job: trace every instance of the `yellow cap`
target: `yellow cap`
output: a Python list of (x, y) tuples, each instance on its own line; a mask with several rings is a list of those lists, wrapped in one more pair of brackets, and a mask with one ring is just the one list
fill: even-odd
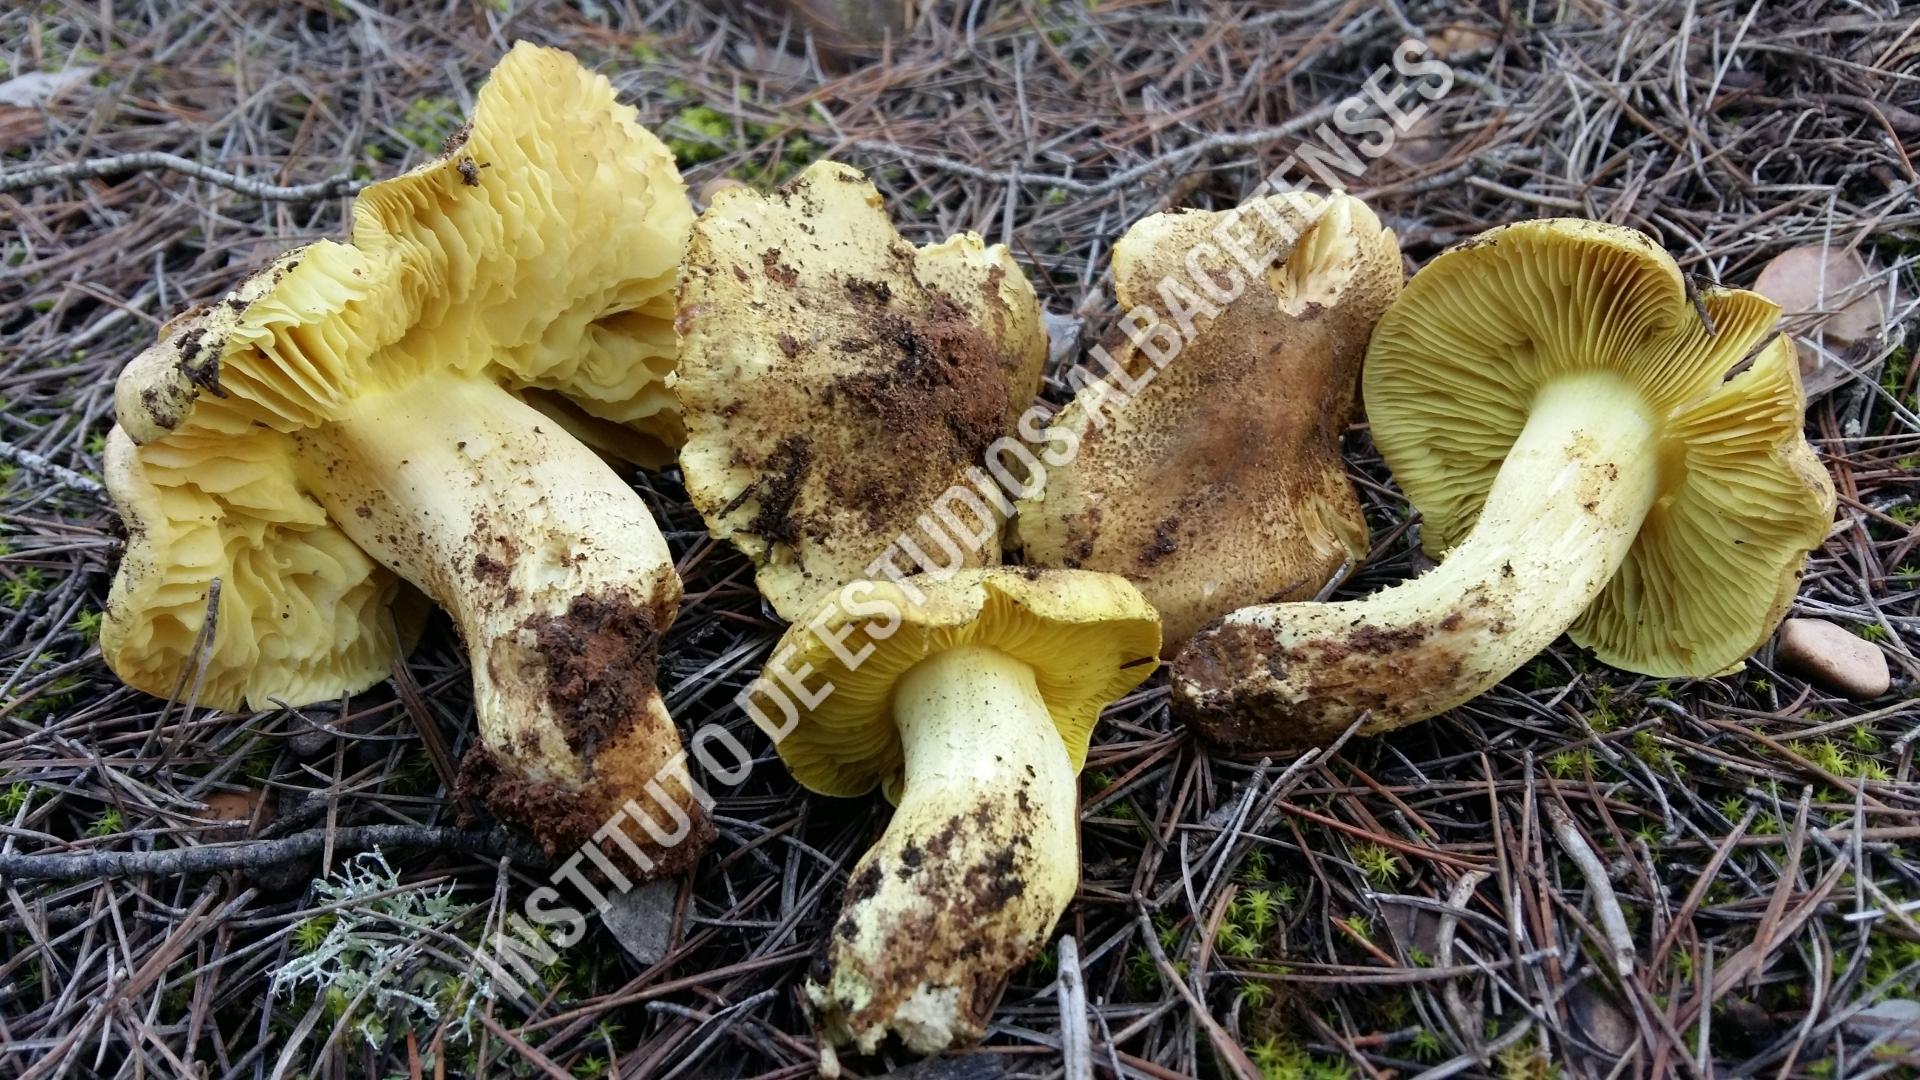
[[(478, 95), (471, 128), (449, 139), (445, 154), (405, 174), (367, 187), (354, 201), (351, 244), (324, 240), (283, 255), (224, 299), (168, 323), (160, 341), (131, 362), (116, 385), (118, 429), (110, 441), (105, 480), (129, 527), (128, 551), (110, 597), (101, 648), (111, 667), (132, 686), (164, 696), (196, 665), (210, 582), (221, 581), (216, 636), (206, 644), (202, 704), (224, 708), (310, 702), (365, 688), (382, 678), (419, 623), (420, 599), (351, 542), (299, 481), (297, 439), (360, 395), (399, 392), (421, 374), (455, 372), (524, 392), (561, 394), (581, 413), (658, 440), (677, 440), (679, 427), (664, 379), (673, 362), (672, 293), (692, 211), (669, 152), (616, 97), (612, 86), (562, 51), (522, 44), (509, 51)], [(401, 641), (387, 629), (384, 611), (398, 599)]]
[(1681, 271), (1672, 258), (1635, 229), (1584, 220), (1547, 220), (1500, 227), (1443, 253), (1415, 277), (1375, 330), (1363, 375), (1364, 398), (1375, 444), (1423, 520), (1425, 548), (1439, 558), (1469, 531), (1540, 387), (1566, 374), (1601, 371), (1618, 377), (1620, 394), (1637, 394), (1655, 420), (1662, 446), (1659, 493), (1624, 563), (1568, 634), (1608, 665), (1656, 676), (1711, 676), (1748, 655), (1770, 634), (1791, 601), (1806, 554), (1823, 540), (1836, 505), (1832, 483), (1802, 435), (1803, 403), (1792, 345), (1770, 334), (1779, 310), (1758, 293), (1714, 288), (1698, 294), (1711, 330), (1690, 301)]
[[(942, 583), (927, 574), (893, 582), (859, 582), (845, 592), (824, 596), (790, 628), (772, 655), (790, 674), (813, 669), (805, 684), (810, 698), (828, 684), (834, 689), (810, 709), (784, 690), (780, 702), (760, 695), (757, 718), (778, 722), (788, 707), (800, 710), (792, 730), (776, 742), (783, 761), (803, 786), (823, 794), (853, 797), (879, 785), (895, 800), (902, 766), (902, 744), (891, 713), (893, 688), (898, 678), (927, 656), (963, 645), (990, 646), (1028, 665), (1076, 770), (1083, 765), (1093, 726), (1101, 710), (1145, 680), (1155, 670), (1160, 644), (1158, 616), (1138, 591), (1122, 578), (1105, 573), (1006, 567), (961, 571)], [(850, 666), (842, 657), (862, 657), (860, 664)]]

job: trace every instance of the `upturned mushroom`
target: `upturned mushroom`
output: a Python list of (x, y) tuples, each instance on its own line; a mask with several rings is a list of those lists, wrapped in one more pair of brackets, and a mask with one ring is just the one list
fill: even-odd
[(663, 872), (688, 864), (711, 832), (675, 766), (680, 741), (654, 684), (655, 647), (675, 616), (680, 580), (647, 505), (611, 467), (514, 392), (534, 388), (561, 396), (584, 415), (622, 422), (661, 411), (661, 364), (672, 360), (671, 295), (692, 212), (671, 157), (604, 80), (561, 51), (516, 45), (479, 92), (472, 123), (437, 160), (364, 190), (353, 203), (351, 242), (320, 241), (281, 256), (223, 300), (180, 317), (121, 374), (105, 476), (130, 534), (101, 637), (106, 660), (127, 683), (160, 696), (186, 692), (213, 708), (298, 706), (359, 691), (385, 678), (419, 626), (416, 586), (450, 613), (470, 651), (479, 740), (462, 764), (461, 785), (555, 852), (583, 842), (632, 799), (665, 826), (640, 840)]
[[(1034, 292), (1007, 250), (968, 232), (919, 249), (898, 237), (871, 182), (853, 168), (823, 160), (774, 193), (721, 190), (693, 227), (679, 298), (680, 361), (672, 381), (689, 433), (680, 458), (689, 496), (715, 537), (730, 541), (755, 563), (759, 590), (782, 617), (791, 620), (816, 596), (859, 578), (882, 576), (875, 565), (896, 543), (893, 574), (998, 563), (1005, 496), (967, 484), (990, 444), (1010, 432), (1038, 389), (1048, 345)], [(941, 500), (958, 485), (966, 498), (953, 506)]]
[[(1020, 502), (1014, 527), (1028, 563), (1114, 571), (1134, 582), (1162, 615), (1163, 646), (1170, 653), (1207, 622), (1231, 610), (1259, 602), (1309, 599), (1345, 564), (1357, 564), (1367, 552), (1367, 526), (1342, 465), (1339, 449), (1371, 328), (1400, 291), (1403, 275), (1395, 237), (1360, 200), (1342, 194), (1321, 198), (1298, 193), (1268, 197), (1226, 213), (1166, 212), (1137, 222), (1114, 247), (1115, 293), (1124, 311), (1145, 305), (1172, 326), (1165, 289), (1178, 287), (1199, 310), (1195, 335), (1164, 367), (1128, 346), (1116, 358), (1130, 379), (1152, 378), (1119, 409), (1110, 404), (1105, 383), (1088, 384), (1053, 422), (1078, 448), (1070, 463), (1048, 471), (1038, 496)], [(1270, 265), (1250, 280), (1219, 251), (1222, 230)], [(1207, 268), (1197, 260), (1210, 249), (1220, 264)]]
[(1234, 748), (1273, 749), (1325, 744), (1365, 714), (1363, 733), (1384, 731), (1436, 715), (1485, 691), (1564, 632), (1609, 665), (1654, 676), (1707, 676), (1735, 665), (1765, 641), (1790, 604), (1807, 553), (1821, 542), (1835, 508), (1833, 486), (1801, 433), (1803, 399), (1792, 344), (1770, 333), (1779, 311), (1754, 292), (1715, 289), (1697, 293), (1697, 309), (1677, 264), (1642, 234), (1622, 226), (1555, 219), (1496, 228), (1439, 256), (1415, 277), (1375, 330), (1363, 373), (1363, 393), (1374, 441), (1423, 522), (1423, 546), (1442, 563), (1421, 577), (1357, 601), (1264, 605), (1236, 611), (1195, 637), (1174, 661), (1175, 712), (1213, 742)]
[(995, 568), (854, 585), (825, 597), (791, 627), (774, 655), (789, 673), (808, 672), (804, 701), (773, 693), (755, 709), (796, 780), (822, 795), (855, 796), (879, 787), (896, 808), (884, 834), (854, 868), (842, 907), (805, 987), (830, 1067), (835, 1046), (871, 1053), (890, 1031), (917, 1054), (978, 1040), (1009, 975), (1036, 955), (1078, 887), (1078, 776), (1099, 711), (1149, 677), (1160, 648), (1157, 616), (1135, 588), (1118, 576), (1085, 571)]

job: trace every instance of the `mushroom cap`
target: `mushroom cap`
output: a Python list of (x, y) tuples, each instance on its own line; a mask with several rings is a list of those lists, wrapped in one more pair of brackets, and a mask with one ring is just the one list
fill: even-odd
[(1415, 276), (1375, 329), (1361, 381), (1373, 438), (1401, 488), (1423, 516), (1424, 547), (1438, 558), (1468, 533), (1541, 384), (1565, 373), (1606, 372), (1619, 376), (1622, 394), (1637, 394), (1659, 426), (1663, 447), (1658, 495), (1624, 563), (1568, 634), (1611, 666), (1658, 676), (1705, 676), (1725, 670), (1762, 644), (1790, 603), (1806, 554), (1822, 541), (1836, 506), (1832, 483), (1801, 433), (1804, 403), (1792, 346), (1781, 336), (1766, 340), (1779, 311), (1752, 291), (1713, 289), (1697, 294), (1716, 330), (1710, 334), (1690, 301), (1679, 266), (1645, 236), (1626, 227), (1580, 220), (1548, 220), (1499, 227), (1442, 254)]
[[(363, 690), (389, 677), (391, 661), (413, 645), (429, 608), (423, 596), (377, 565), (329, 521), (317, 503), (299, 493), (282, 435), (265, 431), (237, 437), (184, 434), (155, 444), (144, 454), (118, 426), (109, 433), (104, 458), (105, 477), (129, 529), (126, 553), (112, 586), (101, 636), (102, 652), (125, 683), (158, 697), (188, 694), (199, 677), (198, 703), (217, 708), (269, 708), (274, 700), (303, 704)], [(207, 612), (210, 581), (221, 580), (215, 639), (197, 644)]]
[(390, 390), (431, 369), (470, 373), (518, 390), (555, 392), (593, 416), (616, 423), (669, 426), (674, 402), (663, 381), (675, 358), (672, 286), (693, 212), (669, 151), (617, 99), (610, 83), (564, 52), (521, 43), (507, 53), (478, 93), (471, 125), (450, 137), (442, 156), (362, 191), (353, 202), (351, 243), (324, 240), (281, 256), (223, 300), (170, 321), (160, 342), (131, 361), (116, 387), (117, 416), (136, 443), (145, 444), (185, 425), (238, 433), (258, 424), (284, 433), (322, 425), (359, 393)]
[[(1124, 310), (1147, 304), (1170, 323), (1159, 283), (1171, 279), (1193, 288), (1190, 258), (1211, 247), (1220, 273), (1228, 263), (1213, 239), (1232, 215), (1252, 237), (1247, 247), (1277, 253), (1270, 269), (1220, 308), (1145, 389), (1118, 408), (1106, 403), (1103, 384), (1085, 387), (1054, 421), (1079, 438), (1078, 454), (1070, 464), (1050, 471), (1039, 497), (1021, 501), (1015, 527), (1029, 563), (1103, 570), (1131, 579), (1162, 614), (1165, 648), (1173, 651), (1201, 626), (1226, 612), (1255, 603), (1310, 599), (1342, 565), (1365, 557), (1367, 526), (1341, 462), (1339, 443), (1352, 406), (1360, 366), (1373, 325), (1399, 292), (1404, 277), (1395, 235), (1357, 198), (1296, 194), (1268, 197), (1263, 207), (1221, 212), (1166, 212), (1138, 221), (1114, 246), (1115, 292)], [(1137, 379), (1153, 362), (1127, 345), (1116, 359)]]
[[(943, 567), (942, 545), (915, 523), (979, 463), (988, 444), (1010, 432), (1038, 389), (1048, 345), (1034, 291), (1006, 249), (968, 232), (919, 249), (897, 235), (871, 182), (851, 167), (823, 160), (771, 195), (740, 188), (720, 191), (693, 227), (680, 292), (681, 359), (672, 381), (689, 433), (680, 457), (689, 495), (715, 537), (729, 540), (756, 564), (758, 588), (782, 617), (792, 620), (817, 594), (870, 575), (869, 565), (904, 533)], [(964, 565), (998, 562), (1001, 521), (988, 505), (988, 543), (962, 551)], [(953, 511), (971, 527), (978, 517), (961, 508)]]
[[(904, 579), (923, 595), (919, 604), (901, 583), (860, 582), (857, 603), (841, 603), (840, 592), (824, 595), (790, 627), (773, 654), (792, 674), (814, 669), (804, 681), (810, 696), (829, 683), (835, 689), (812, 709), (792, 700), (801, 713), (792, 731), (775, 743), (785, 765), (802, 785), (823, 795), (858, 796), (880, 785), (890, 800), (897, 801), (904, 757), (892, 711), (893, 689), (900, 676), (929, 655), (966, 644), (995, 648), (1029, 665), (1076, 772), (1082, 767), (1093, 727), (1102, 709), (1143, 682), (1156, 668), (1160, 642), (1158, 615), (1134, 587), (1119, 576), (1094, 572), (1006, 567), (962, 570), (943, 582), (928, 574)], [(780, 702), (761, 700), (754, 715), (757, 721), (785, 716)], [(851, 666), (841, 656), (862, 657), (870, 644), (873, 652)]]
[(216, 640), (209, 644), (201, 704), (224, 708), (305, 703), (364, 688), (382, 678), (419, 619), (402, 612), (400, 641), (385, 627), (384, 604), (411, 593), (338, 530), (300, 479), (293, 439), (299, 431), (323, 426), (358, 394), (395, 391), (427, 371), (458, 371), (517, 390), (553, 392), (587, 415), (645, 433), (676, 431), (664, 378), (673, 361), (672, 288), (692, 212), (669, 152), (616, 99), (612, 86), (563, 52), (522, 44), (509, 51), (479, 93), (470, 129), (450, 140), (444, 156), (363, 191), (352, 204), (352, 243), (323, 240), (279, 257), (221, 301), (180, 315), (123, 371), (116, 388), (118, 429), (105, 479), (131, 534), (102, 633), (103, 654), (126, 682), (160, 696), (172, 692), (202, 626), (210, 580), (222, 581)]

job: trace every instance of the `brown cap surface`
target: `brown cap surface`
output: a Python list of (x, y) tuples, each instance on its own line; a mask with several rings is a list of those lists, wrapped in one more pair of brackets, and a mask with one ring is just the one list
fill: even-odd
[[(1124, 310), (1143, 304), (1164, 312), (1161, 281), (1191, 284), (1190, 259), (1210, 246), (1220, 262), (1205, 268), (1223, 283), (1230, 263), (1214, 244), (1217, 232), (1232, 214), (1250, 249), (1274, 252), (1272, 265), (1217, 311), (1142, 392), (1123, 402), (1106, 401), (1101, 383), (1085, 388), (1055, 421), (1080, 440), (1074, 460), (1049, 472), (1040, 496), (1020, 503), (1016, 529), (1030, 564), (1100, 569), (1132, 579), (1162, 614), (1167, 650), (1175, 649), (1203, 624), (1233, 609), (1256, 603), (1310, 598), (1344, 563), (1360, 561), (1366, 550), (1366, 527), (1338, 453), (1369, 334), (1401, 287), (1402, 271), (1395, 236), (1356, 198), (1290, 195), (1226, 212), (1166, 212), (1138, 222), (1116, 245), (1113, 260), (1116, 294)], [(1135, 379), (1154, 368), (1153, 360), (1128, 345), (1117, 357)]]

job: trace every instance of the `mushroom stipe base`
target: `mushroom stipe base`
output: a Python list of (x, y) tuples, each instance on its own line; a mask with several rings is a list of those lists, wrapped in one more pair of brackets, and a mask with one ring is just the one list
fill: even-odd
[(1194, 638), (1176, 664), (1173, 700), (1185, 719), (1213, 743), (1238, 750), (1275, 750), (1327, 745), (1364, 714), (1363, 735), (1393, 729), (1439, 714), (1480, 694), (1540, 652), (1578, 619), (1624, 561), (1662, 485), (1661, 438), (1656, 424), (1640, 396), (1615, 375), (1566, 376), (1543, 387), (1468, 536), (1427, 574), (1359, 601), (1268, 605), (1237, 611)]
[(914, 1053), (927, 1053), (979, 1039), (1009, 975), (1036, 956), (1076, 889), (1078, 878), (1077, 788), (1074, 768), (1029, 666), (991, 647), (963, 646), (928, 657), (899, 678), (893, 709), (903, 745), (905, 779), (897, 808), (882, 838), (863, 856), (853, 872), (842, 912), (805, 987), (825, 1044), (871, 1053), (891, 1031)]

